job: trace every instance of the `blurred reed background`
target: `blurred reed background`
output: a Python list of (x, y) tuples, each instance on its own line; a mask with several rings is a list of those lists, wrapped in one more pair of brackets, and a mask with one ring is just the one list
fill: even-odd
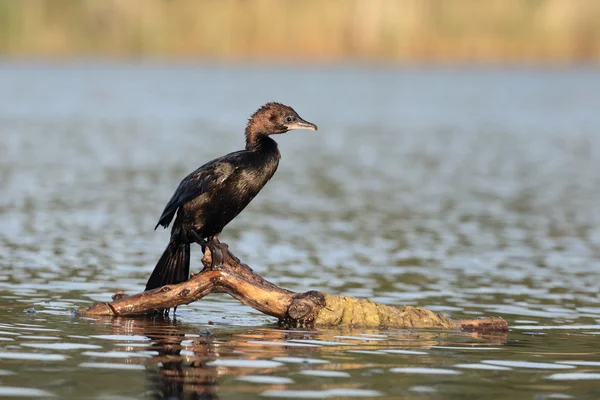
[(350, 60), (413, 62), (468, 62), (495, 63), (548, 62), (568, 63), (595, 62), (600, 61), (600, 0), (258, 0), (0, 0), (0, 53), (5, 56), (38, 57), (195, 58), (229, 60), (331, 61)]

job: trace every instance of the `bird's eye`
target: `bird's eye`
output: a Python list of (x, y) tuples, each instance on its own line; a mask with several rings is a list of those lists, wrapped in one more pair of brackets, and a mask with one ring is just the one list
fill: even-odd
[(287, 116), (286, 118), (286, 122), (288, 122), (288, 123), (293, 121), (295, 118), (292, 116)]

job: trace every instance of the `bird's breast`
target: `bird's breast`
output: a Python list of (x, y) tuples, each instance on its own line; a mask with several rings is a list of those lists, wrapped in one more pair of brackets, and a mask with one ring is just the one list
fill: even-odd
[(233, 181), (237, 187), (237, 191), (242, 195), (254, 197), (265, 185), (271, 178), (274, 174), (277, 168), (277, 165), (269, 165), (264, 168), (250, 168), (239, 171), (239, 178)]

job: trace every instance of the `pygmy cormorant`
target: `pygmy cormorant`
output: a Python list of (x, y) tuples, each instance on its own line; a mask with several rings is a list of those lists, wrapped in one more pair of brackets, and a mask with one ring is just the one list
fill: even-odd
[(291, 107), (273, 102), (264, 105), (251, 116), (245, 130), (246, 142), (245, 150), (234, 152), (206, 163), (183, 179), (165, 208), (155, 228), (159, 226), (168, 227), (173, 218), (177, 214), (172, 228), (170, 241), (147, 283), (145, 291), (169, 284), (176, 284), (187, 280), (189, 275), (190, 253), (190, 244), (195, 242), (201, 244), (216, 241), (223, 228), (242, 211), (272, 177), (278, 167), (280, 156), (277, 144), (269, 135), (283, 133), (296, 129), (317, 130), (317, 126), (302, 119)]

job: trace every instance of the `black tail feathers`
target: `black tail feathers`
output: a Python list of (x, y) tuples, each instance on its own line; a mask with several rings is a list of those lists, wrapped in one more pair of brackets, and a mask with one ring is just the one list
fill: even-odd
[(158, 262), (148, 281), (145, 289), (146, 291), (170, 284), (176, 284), (188, 280), (190, 263), (190, 243), (181, 244), (171, 240)]

